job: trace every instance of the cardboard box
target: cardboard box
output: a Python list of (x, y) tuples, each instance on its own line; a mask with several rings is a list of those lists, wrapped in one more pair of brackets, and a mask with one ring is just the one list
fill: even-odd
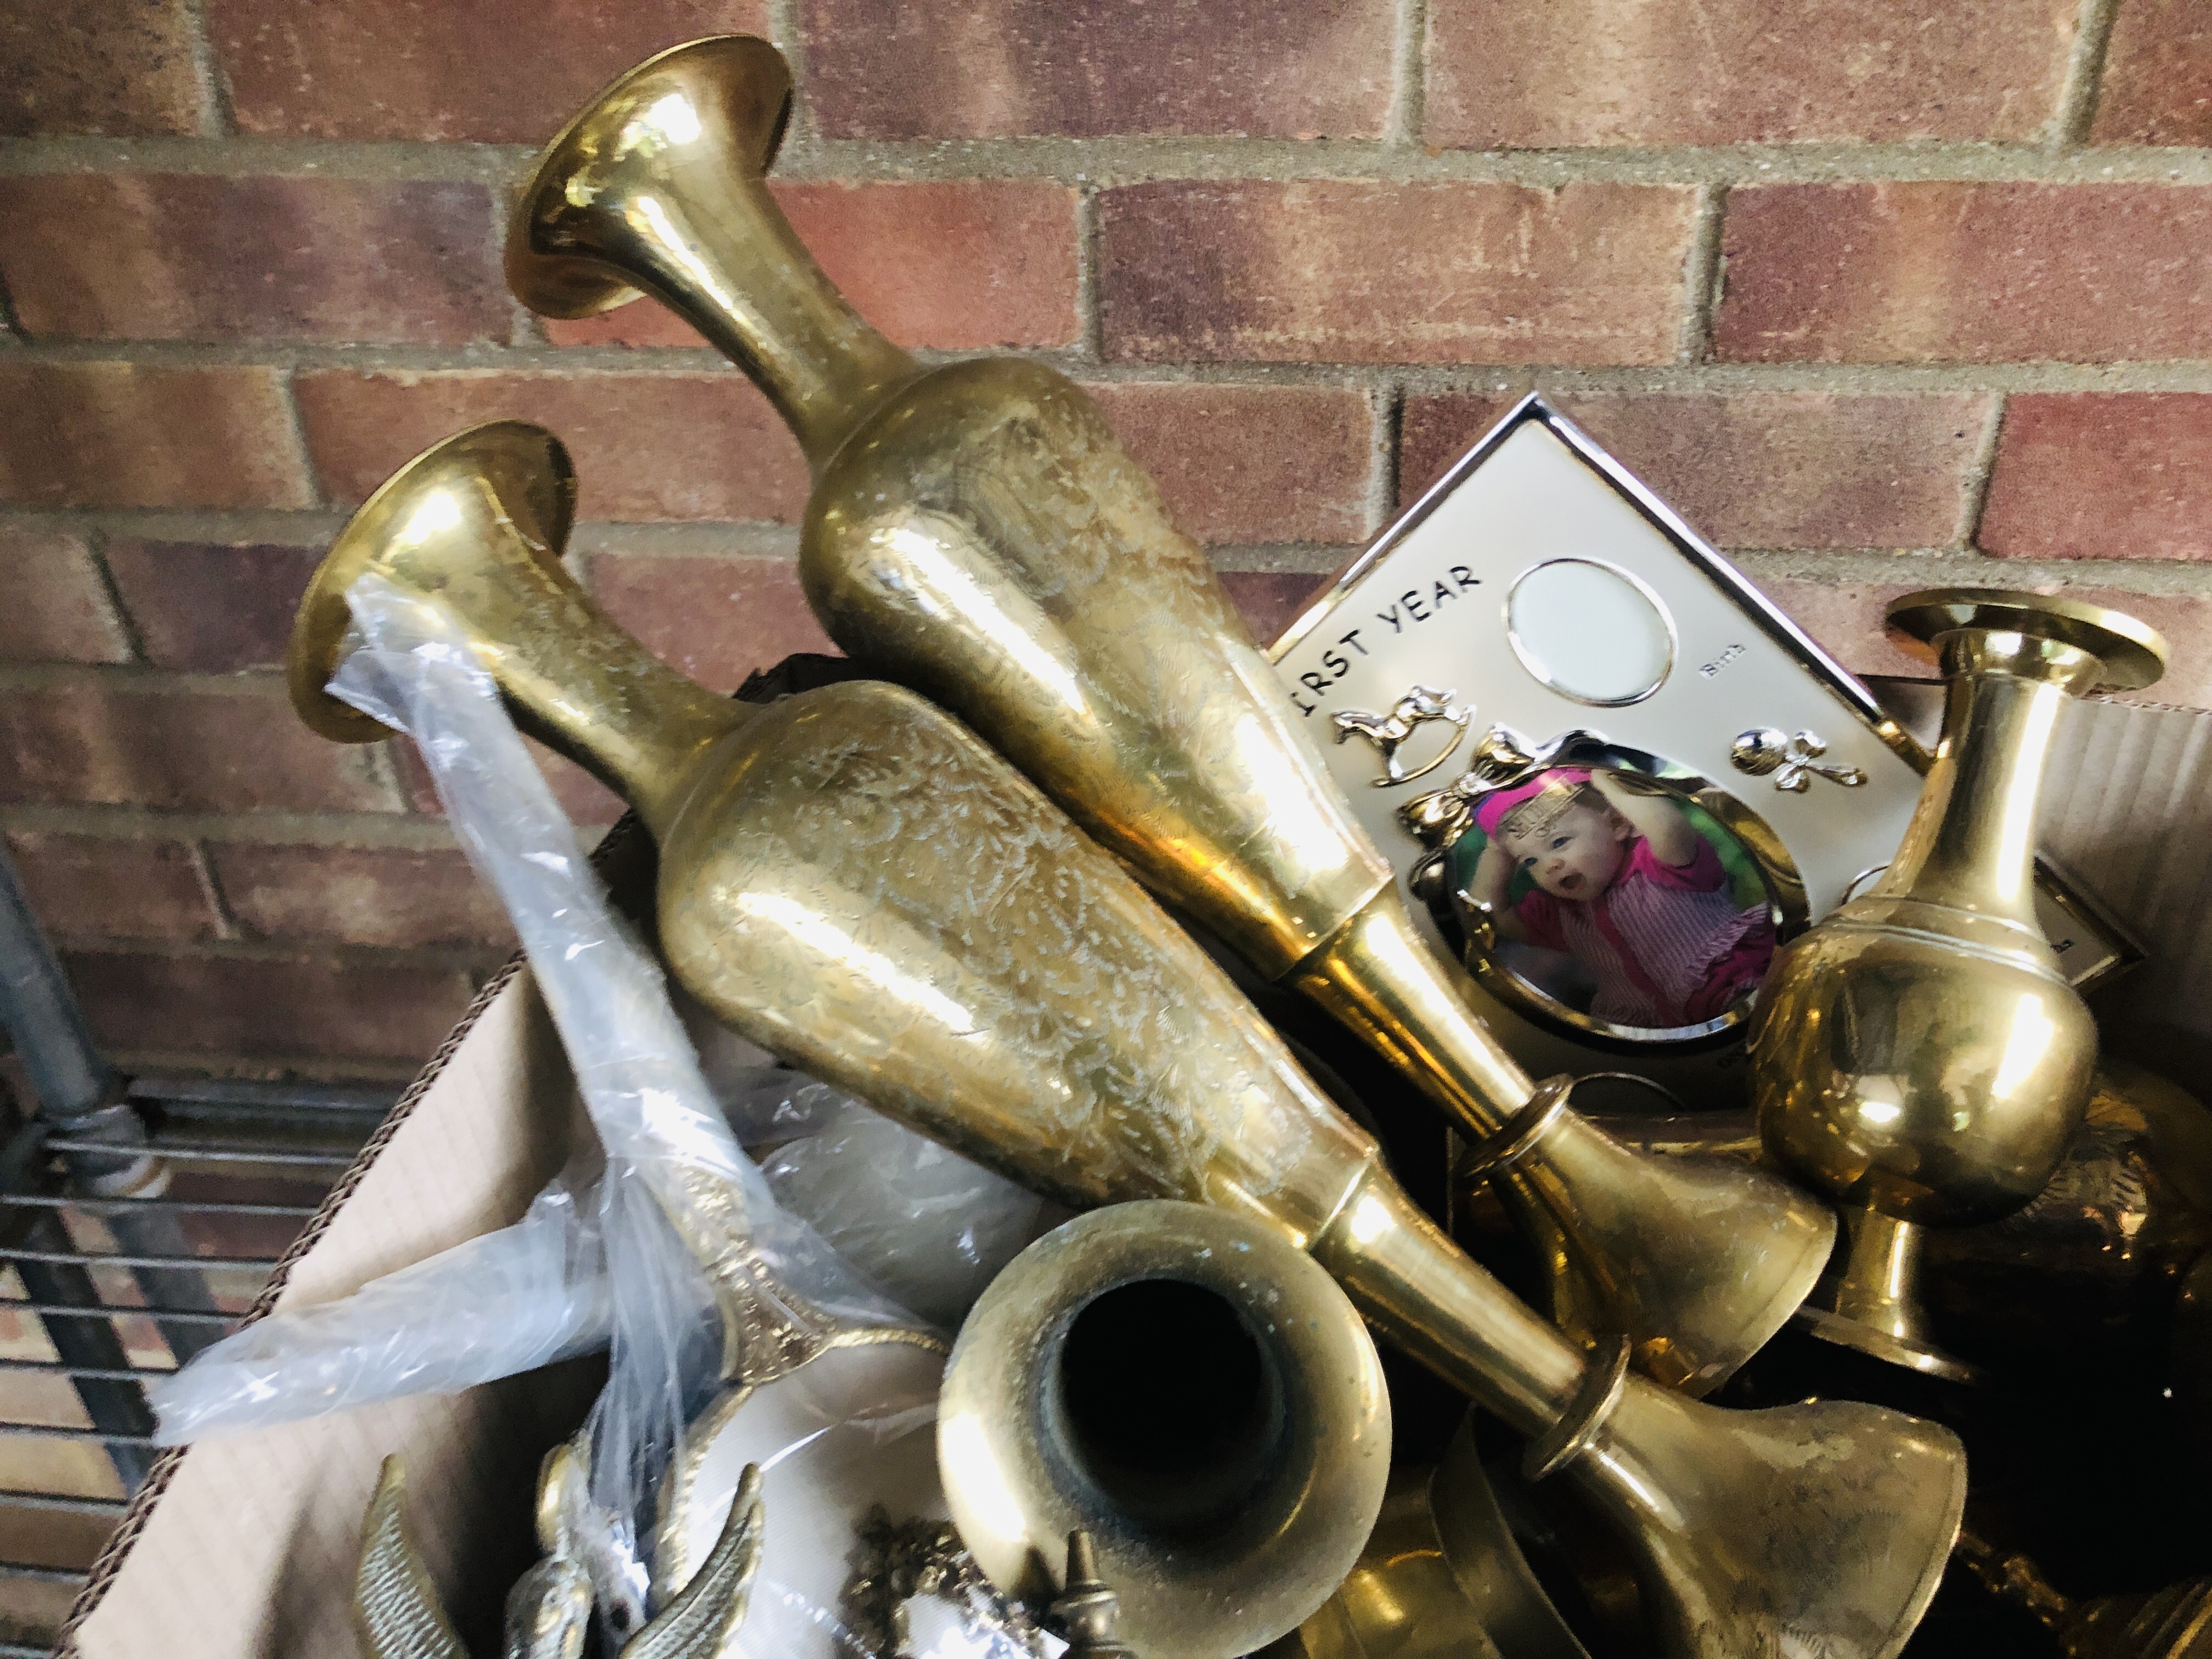
[[(539, 1457), (580, 1422), (599, 1381), (594, 1364), (580, 1362), (452, 1396), (410, 1400), (196, 1446), (163, 1459), (96, 1565), (73, 1613), (64, 1650), (93, 1659), (357, 1655), (349, 1607), (360, 1521), (386, 1453), (408, 1454), (410, 1518), (447, 1601), (475, 1653), (495, 1653), (501, 1598), (536, 1552), (529, 1517)], [(573, 1082), (528, 973), (514, 962), (487, 987), (279, 1267), (256, 1312), (318, 1303), (516, 1218), (563, 1161), (574, 1119)], [(2089, 702), (2068, 710), (2045, 797), (2045, 847), (2138, 935), (2149, 959), (2100, 998), (2110, 1047), (2160, 1066), (2186, 1087), (2195, 1074), (2178, 1063), (2212, 1038), (2212, 1007), (2201, 992), (2212, 969), (2212, 714), (2150, 705)], [(649, 846), (620, 826), (602, 848), (601, 863), (618, 893), (648, 893)], [(1876, 688), (1901, 717), (1927, 731), (1936, 706), (1931, 687), (1900, 682)]]

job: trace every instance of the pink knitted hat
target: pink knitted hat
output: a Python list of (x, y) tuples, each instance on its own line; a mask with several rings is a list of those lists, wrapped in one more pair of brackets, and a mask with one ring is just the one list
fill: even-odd
[(1486, 835), (1494, 840), (1504, 819), (1518, 807), (1551, 791), (1574, 792), (1591, 783), (1592, 773), (1584, 769), (1562, 768), (1546, 771), (1528, 782), (1494, 791), (1480, 798), (1475, 808), (1476, 821)]

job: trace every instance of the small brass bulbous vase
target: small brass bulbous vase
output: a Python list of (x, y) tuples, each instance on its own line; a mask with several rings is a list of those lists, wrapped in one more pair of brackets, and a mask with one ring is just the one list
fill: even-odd
[(2131, 690), (2152, 684), (2164, 669), (2163, 640), (2133, 618), (2074, 599), (1964, 587), (1915, 592), (1892, 604), (1891, 624), (1936, 648), (1947, 685), (1942, 735), (1897, 858), (1868, 892), (1847, 902), (1778, 954), (1754, 1019), (1750, 1046), (1760, 1133), (1770, 1152), (1842, 1205), (1850, 1238), (1844, 1268), (1816, 1290), (1802, 1316), (1819, 1334), (1920, 1370), (1967, 1381), (1972, 1373), (1928, 1339), (1913, 1290), (1922, 1227), (1992, 1222), (2029, 1203), (2050, 1180), (2083, 1119), (2097, 1048), (2095, 1025), (2039, 927), (2032, 898), (2037, 804), (2044, 763), (2065, 702), (2100, 686)]

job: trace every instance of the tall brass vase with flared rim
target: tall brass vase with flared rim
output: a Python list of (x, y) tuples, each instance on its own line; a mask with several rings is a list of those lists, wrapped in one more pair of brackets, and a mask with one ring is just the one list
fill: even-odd
[(724, 36), (665, 52), (611, 85), (549, 146), (519, 204), (506, 254), (509, 283), (527, 305), (556, 318), (587, 315), (652, 293), (751, 374), (791, 423), (817, 477), (802, 534), (801, 574), (815, 614), (849, 653), (957, 713), (1153, 886), (1275, 978), (1295, 983), (1381, 1051), (1493, 1152), (1496, 1171), (1551, 1271), (1554, 1316), (1588, 1343), (1626, 1334), (1638, 1368), (1694, 1395), (1717, 1386), (1789, 1319), (1826, 1262), (1834, 1223), (1823, 1206), (1762, 1171), (1639, 1161), (1535, 1086), (1471, 1010), (1465, 975), (1418, 933), (1387, 863), (1360, 830), (1200, 549), (1174, 529), (1153, 483), (1117, 444), (1093, 403), (1062, 374), (1029, 361), (990, 357), (924, 368), (859, 318), (817, 268), (763, 185), (792, 95), (787, 66), (765, 41)]
[(1947, 686), (1942, 735), (1897, 857), (1871, 890), (1841, 907), (1778, 953), (1754, 1018), (1751, 1048), (1759, 1128), (1768, 1149), (1843, 1203), (1850, 1240), (1842, 1265), (1803, 1313), (1815, 1334), (1912, 1369), (1967, 1382), (1975, 1373), (1931, 1340), (1914, 1290), (1923, 1226), (1991, 1222), (2023, 1206), (2045, 1188), (2083, 1119), (2096, 1053), (2096, 1027), (2040, 930), (2032, 897), (2039, 780), (2066, 700), (2100, 686), (2134, 690), (2156, 681), (2165, 666), (2164, 641), (2134, 618), (2075, 599), (1960, 587), (1911, 593), (1890, 605), (1891, 625), (1937, 648)]
[(1963, 1455), (1948, 1431), (1880, 1408), (1843, 1401), (1738, 1413), (1698, 1404), (1625, 1372), (1626, 1345), (1592, 1360), (1451, 1245), (1383, 1171), (1374, 1143), (1334, 1109), (1218, 969), (1106, 854), (963, 726), (911, 693), (882, 683), (848, 682), (751, 709), (715, 698), (657, 662), (599, 613), (559, 562), (572, 495), (567, 459), (549, 433), (507, 422), (449, 439), (395, 474), (357, 514), (318, 570), (296, 621), (288, 662), (295, 706), (314, 730), (351, 742), (383, 732), (321, 690), (345, 645), (347, 590), (371, 571), (454, 617), (525, 726), (610, 782), (634, 803), (660, 848), (657, 908), (663, 950), (678, 980), (732, 1028), (946, 1145), (1075, 1206), (1164, 1196), (1212, 1204), (1268, 1224), (1326, 1267), (1374, 1328), (1533, 1439), (1532, 1459), (1571, 1482), (1631, 1549), (1661, 1650), (1668, 1656), (1762, 1655), (1803, 1641), (1839, 1659), (1887, 1659), (1901, 1647), (1936, 1589), (1963, 1504)]

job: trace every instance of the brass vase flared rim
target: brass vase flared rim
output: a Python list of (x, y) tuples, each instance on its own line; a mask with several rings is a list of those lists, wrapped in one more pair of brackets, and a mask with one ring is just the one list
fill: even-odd
[(565, 447), (550, 431), (527, 422), (507, 419), (468, 428), (423, 450), (386, 479), (350, 518), (317, 568), (297, 610), (287, 653), (288, 687), (294, 709), (317, 734), (338, 742), (372, 743), (393, 735), (384, 724), (331, 696), (325, 689), (343, 653), (351, 617), (345, 595), (356, 580), (404, 536), (397, 522), (441, 487), (487, 492), (531, 546), (534, 556), (557, 563), (573, 520), (576, 488), (574, 470)]
[(1968, 628), (2014, 631), (2075, 647), (2096, 657), (2103, 666), (2098, 684), (2122, 690), (2139, 690), (2159, 680), (2171, 655), (2166, 640), (2157, 629), (2124, 612), (2070, 597), (1981, 587), (1944, 587), (1917, 591), (1893, 599), (1886, 611), (1889, 626), (1929, 644), (1945, 633)]
[(511, 293), (527, 308), (544, 317), (573, 320), (616, 309), (641, 297), (642, 292), (595, 260), (537, 248), (530, 231), (548, 194), (563, 195), (579, 170), (574, 149), (600, 143), (610, 108), (625, 102), (624, 94), (681, 61), (685, 69), (726, 59), (727, 69), (706, 79), (728, 87), (749, 82), (775, 93), (777, 112), (764, 131), (757, 171), (765, 173), (781, 149), (793, 106), (793, 86), (788, 64), (773, 45), (755, 36), (732, 33), (702, 37), (660, 51), (609, 82), (585, 104), (541, 151), (516, 201), (504, 249), (504, 274)]

